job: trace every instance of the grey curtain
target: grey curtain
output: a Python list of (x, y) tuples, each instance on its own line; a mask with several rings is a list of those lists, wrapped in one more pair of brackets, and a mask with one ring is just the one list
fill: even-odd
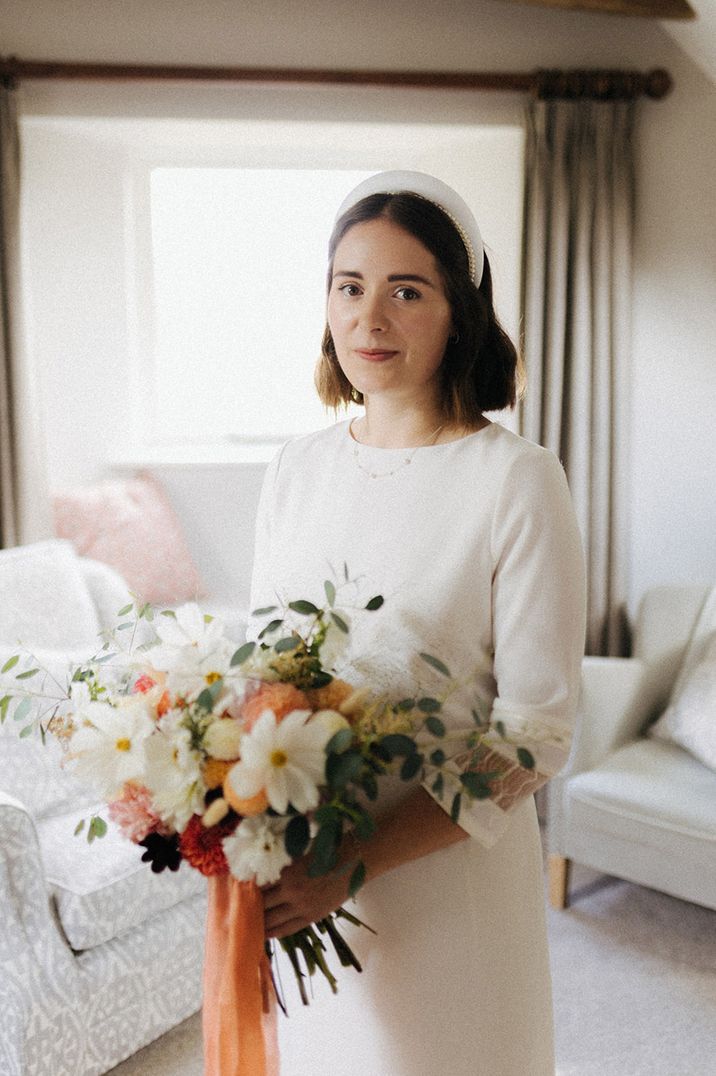
[(520, 417), (522, 434), (554, 451), (564, 464), (583, 537), (588, 571), (588, 654), (623, 654), (625, 645), (624, 612), (626, 577), (627, 484), (631, 261), (634, 212), (633, 101), (579, 100), (532, 101), (527, 111), (527, 124), (521, 313), (527, 386)]
[(41, 409), (35, 376), (25, 349), (22, 322), (20, 252), (20, 153), (15, 91), (9, 86), (0, 84), (0, 548), (45, 538), (51, 533), (49, 500), (41, 425)]

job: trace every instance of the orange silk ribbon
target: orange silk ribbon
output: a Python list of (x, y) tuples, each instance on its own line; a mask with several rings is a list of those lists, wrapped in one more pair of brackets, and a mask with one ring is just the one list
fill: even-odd
[(203, 1023), (205, 1076), (278, 1076), (279, 1070), (275, 1000), (268, 961), (264, 948), (264, 926), (262, 896), (254, 882), (238, 882), (231, 874), (209, 877), (208, 902), (203, 987)]

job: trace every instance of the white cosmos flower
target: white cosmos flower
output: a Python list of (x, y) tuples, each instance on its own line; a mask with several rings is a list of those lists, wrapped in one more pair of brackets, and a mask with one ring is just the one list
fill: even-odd
[(225, 626), (222, 620), (215, 618), (207, 622), (202, 611), (196, 603), (189, 603), (178, 608), (174, 617), (159, 617), (155, 627), (161, 642), (148, 653), (154, 668), (170, 673), (166, 686), (174, 693), (196, 694), (213, 681), (228, 674), (230, 669), (230, 660), (236, 647), (233, 643), (224, 637)]
[(278, 880), (283, 868), (291, 862), (291, 858), (286, 851), (284, 840), (286, 820), (263, 815), (245, 818), (233, 833), (223, 840), (223, 848), (231, 874), (240, 881), (250, 881), (255, 879), (258, 886), (270, 884)]
[(206, 789), (201, 774), (201, 760), (199, 754), (192, 749), (190, 732), (169, 721), (170, 713), (162, 719), (162, 730), (151, 737), (145, 744), (145, 766), (143, 782), (151, 791), (154, 807), (162, 820), (179, 831), (183, 830), (194, 813), (202, 813)]
[(319, 797), (318, 786), (325, 781), (325, 745), (330, 737), (323, 724), (307, 722), (310, 712), (305, 710), (292, 711), (278, 724), (274, 713), (267, 709), (258, 719), (250, 732), (244, 735), (241, 745), (241, 759), (232, 770), (231, 784), (240, 798), (251, 798), (265, 788), (270, 806), (281, 815), (286, 812), (289, 802), (301, 813), (317, 806)]
[(75, 718), (77, 728), (72, 737), (68, 759), (73, 762), (73, 771), (76, 776), (96, 788), (105, 799), (113, 799), (125, 782), (141, 778), (144, 771), (146, 742), (155, 727), (146, 703), (140, 695), (122, 698), (120, 706), (115, 707), (103, 702), (84, 701)]

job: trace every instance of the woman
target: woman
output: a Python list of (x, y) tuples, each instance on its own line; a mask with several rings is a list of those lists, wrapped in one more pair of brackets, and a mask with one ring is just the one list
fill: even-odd
[[(443, 709), (450, 736), (467, 736), (475, 726), (472, 711), (490, 719), (492, 728), (477, 769), (499, 774), (488, 799), (465, 802), (457, 823), (450, 818), (451, 794), (442, 801), (430, 783), (394, 784), (378, 800), (378, 832), (369, 840), (346, 839), (345, 860), (359, 853), (368, 871), (355, 911), (377, 934), (356, 930), (349, 940), (363, 960), (364, 972), (342, 971), (337, 999), (316, 985), (316, 999), (305, 1011), (293, 1001), (288, 1019), (280, 1022), (285, 1076), (546, 1076), (553, 1073), (551, 1000), (543, 904), (540, 842), (532, 793), (564, 762), (576, 701), (583, 642), (583, 569), (580, 543), (562, 469), (554, 456), (486, 419), (483, 412), (515, 404), (516, 355), (493, 310), (489, 267), (475, 220), (460, 196), (439, 181), (419, 173), (383, 173), (358, 186), (342, 205), (331, 240), (326, 334), (317, 376), (318, 391), (327, 406), (355, 400), (366, 409), (359, 418), (287, 443), (268, 469), (259, 508), (252, 608), (300, 597), (322, 601), (324, 579), (342, 580), (345, 562), (352, 581), (342, 599), (357, 606), (378, 592), (387, 599), (381, 611), (354, 619), (352, 662), (346, 678), (397, 694), (438, 690), (441, 676), (418, 657), (424, 651), (442, 659), (462, 682)], [(279, 938), (326, 914), (347, 901), (348, 873), (310, 879), (302, 859), (286, 867), (278, 883), (263, 890), (267, 938)], [(535, 767), (520, 766), (509, 739), (531, 751)]]

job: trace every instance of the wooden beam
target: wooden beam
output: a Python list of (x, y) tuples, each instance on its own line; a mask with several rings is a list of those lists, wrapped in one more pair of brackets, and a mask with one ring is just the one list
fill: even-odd
[(696, 18), (696, 13), (687, 0), (501, 0), (505, 2), (575, 11), (589, 11), (594, 13), (611, 14), (659, 19), (687, 20)]

